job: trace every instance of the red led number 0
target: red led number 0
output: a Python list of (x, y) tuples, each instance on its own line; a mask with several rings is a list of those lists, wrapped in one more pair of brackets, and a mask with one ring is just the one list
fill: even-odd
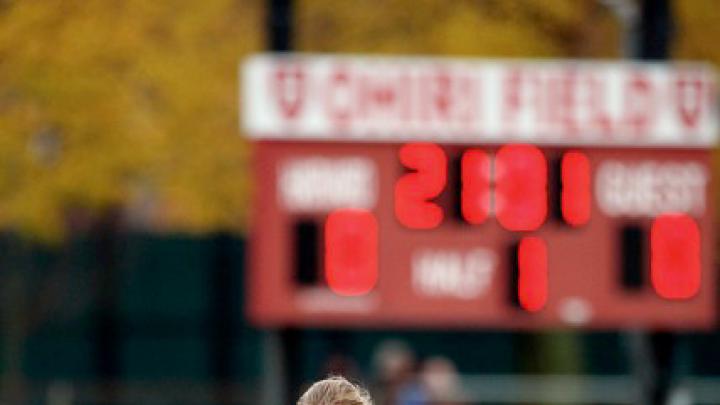
[(329, 288), (338, 295), (349, 296), (355, 296), (367, 294), (373, 289), (378, 279), (378, 227), (376, 217), (369, 211), (357, 209), (341, 209), (332, 212), (328, 215), (325, 225), (325, 275)]
[(495, 209), (498, 220), (504, 228), (513, 231), (530, 231), (539, 228), (545, 220), (547, 213), (547, 163), (545, 157), (537, 147), (529, 145), (508, 145), (501, 148), (497, 153), (495, 161), (495, 177), (496, 181), (495, 194)]

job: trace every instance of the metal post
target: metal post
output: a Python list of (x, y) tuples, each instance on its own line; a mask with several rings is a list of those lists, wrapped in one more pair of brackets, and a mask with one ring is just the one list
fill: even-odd
[(104, 384), (104, 400), (109, 401), (117, 400), (119, 394), (116, 383), (117, 379), (120, 375), (121, 365), (120, 353), (123, 342), (120, 327), (118, 300), (118, 270), (121, 214), (117, 206), (107, 210), (95, 225), (91, 233), (92, 240), (95, 245), (95, 269), (98, 279), (97, 289), (98, 305), (95, 321), (94, 341), (95, 351), (94, 357), (96, 371)]
[(286, 387), (284, 366), (282, 344), (279, 332), (274, 330), (263, 332), (262, 339), (262, 349), (263, 367), (261, 393), (260, 399), (262, 404), (269, 405), (278, 405), (287, 404), (293, 402), (286, 402)]
[(634, 0), (600, 0), (601, 3), (614, 13), (619, 23), (622, 34), (620, 37), (620, 42), (619, 47), (621, 51), (619, 54), (626, 58), (630, 58), (637, 55), (637, 41), (639, 25), (639, 16), (638, 3)]
[(662, 60), (669, 58), (670, 44), (673, 33), (673, 27), (670, 0), (643, 0), (641, 3), (640, 22), (638, 36), (638, 52), (636, 56), (641, 59)]
[(267, 28), (268, 40), (268, 47), (270, 51), (281, 52), (293, 50), (292, 34), (293, 28), (293, 0), (268, 0)]
[[(661, 60), (668, 59), (670, 55), (670, 42), (673, 35), (673, 27), (670, 0), (642, 0), (638, 34), (637, 57), (644, 60)], [(673, 362), (675, 349), (676, 337), (672, 332), (662, 331), (650, 331), (648, 337), (649, 353), (654, 377), (650, 381), (647, 390), (648, 397), (646, 403), (654, 405), (663, 405), (667, 403), (672, 384)]]
[[(292, 403), (291, 393), (297, 388), (293, 386), (293, 375), (292, 364), (288, 364), (288, 359), (293, 357), (295, 345), (287, 344), (297, 338), (297, 334), (289, 329), (265, 331), (263, 335), (263, 375), (261, 399), (263, 404), (270, 405), (279, 405)], [(292, 50), (293, 46), (292, 38), (293, 26), (293, 0), (267, 0), (267, 11), (266, 28), (268, 50), (276, 52), (284, 52)]]
[[(645, 60), (659, 60), (668, 59), (670, 55), (670, 43), (673, 33), (672, 14), (670, 0), (642, 0), (638, 2), (630, 0), (601, 0), (604, 4), (614, 12), (620, 21), (624, 34), (623, 56)], [(628, 346), (637, 381), (642, 387), (642, 396), (641, 403), (645, 405), (664, 405), (668, 403), (668, 398), (671, 391), (675, 336), (670, 332), (646, 331), (628, 331), (625, 336)]]

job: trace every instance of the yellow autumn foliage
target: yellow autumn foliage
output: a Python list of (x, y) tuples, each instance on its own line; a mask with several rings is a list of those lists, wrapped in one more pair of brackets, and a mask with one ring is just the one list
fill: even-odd
[(90, 212), (111, 205), (123, 205), (134, 215), (160, 229), (192, 231), (242, 228), (248, 191), (247, 144), (237, 130), (237, 63), (245, 54), (259, 50), (263, 39), (261, 2), (252, 0), (166, 1), (124, 0), (24, 0), (0, 4), (0, 225), (52, 238), (62, 234), (67, 210), (79, 207)]
[(341, 2), (329, 0), (298, 0), (298, 49), (306, 51), (401, 54), (462, 55), (478, 57), (614, 57), (618, 52), (619, 36), (616, 21), (611, 12), (594, 0), (455, 0), (451, 1), (435, 0), (370, 0), (359, 2)]

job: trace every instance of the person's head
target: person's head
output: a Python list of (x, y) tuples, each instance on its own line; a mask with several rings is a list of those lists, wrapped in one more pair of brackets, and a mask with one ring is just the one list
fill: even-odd
[(461, 395), (461, 385), (459, 376), (456, 368), (453, 362), (445, 357), (437, 356), (429, 358), (424, 361), (420, 375), (420, 380), (427, 389), (431, 397), (438, 399), (442, 399), (451, 400)]
[(390, 340), (381, 343), (375, 352), (373, 362), (379, 379), (384, 383), (401, 383), (415, 372), (416, 364), (416, 359), (414, 353), (404, 341)]
[(372, 405), (372, 401), (367, 391), (342, 377), (336, 376), (319, 381), (313, 384), (298, 400), (297, 405)]

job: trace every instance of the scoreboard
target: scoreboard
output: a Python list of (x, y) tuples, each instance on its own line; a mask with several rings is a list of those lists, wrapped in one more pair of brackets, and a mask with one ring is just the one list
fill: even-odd
[(289, 54), (253, 56), (241, 65), (241, 113), (244, 132), (254, 141), (254, 188), (248, 281), (249, 316), (260, 326), (296, 325), (379, 327), (545, 328), (552, 327), (613, 328), (644, 327), (683, 329), (712, 327), (716, 314), (711, 148), (715, 145), (718, 123), (714, 72), (703, 64), (644, 64), (592, 62), (394, 58)]

